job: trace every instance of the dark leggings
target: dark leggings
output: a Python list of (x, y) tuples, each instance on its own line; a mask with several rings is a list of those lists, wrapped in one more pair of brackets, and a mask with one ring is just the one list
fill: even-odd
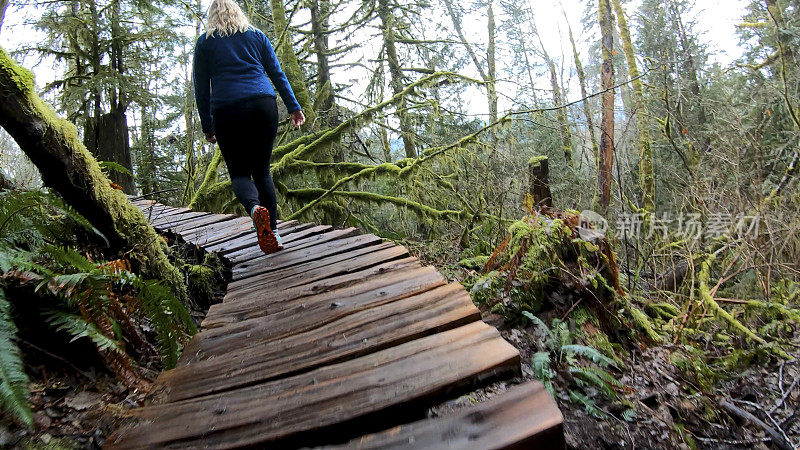
[(272, 230), (277, 228), (277, 199), (270, 171), (270, 160), (278, 124), (278, 112), (275, 98), (267, 96), (249, 99), (219, 108), (214, 112), (215, 133), (230, 176), (234, 193), (249, 215), (256, 204), (266, 207), (269, 211)]

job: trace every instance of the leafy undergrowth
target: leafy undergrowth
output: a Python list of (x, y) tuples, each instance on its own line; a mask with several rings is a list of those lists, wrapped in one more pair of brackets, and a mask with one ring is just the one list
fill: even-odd
[[(563, 412), (568, 445), (584, 449), (589, 441), (593, 448), (765, 448), (789, 448), (800, 441), (800, 369), (797, 363), (799, 336), (797, 330), (798, 286), (785, 280), (776, 283), (769, 301), (744, 301), (712, 306), (701, 284), (689, 287), (693, 314), (681, 309), (680, 302), (638, 291), (633, 295), (620, 287), (627, 281), (616, 268), (616, 258), (604, 236), (580, 227), (578, 214), (553, 210), (533, 214), (510, 226), (507, 239), (490, 255), (460, 261), (460, 271), (452, 266), (449, 272), (464, 283), (483, 312), (484, 320), (498, 327), (505, 338), (521, 350), (524, 377), (510, 383), (538, 379), (551, 391)], [(504, 391), (509, 383), (504, 382), (473, 392), (432, 412), (464, 406)], [(757, 339), (752, 339), (743, 329), (752, 330)]]
[[(99, 446), (118, 415), (127, 408), (141, 404), (159, 371), (176, 365), (183, 344), (197, 327), (189, 309), (161, 281), (140, 279), (123, 252), (109, 250), (104, 237), (55, 196), (37, 191), (7, 191), (0, 193), (0, 384), (0, 410), (4, 411), (0, 425), (0, 445), (64, 448)], [(216, 258), (206, 256), (202, 263), (194, 265), (182, 262), (202, 256), (198, 249), (184, 245), (172, 252), (184, 273), (194, 303), (207, 307), (218, 293), (223, 267)]]

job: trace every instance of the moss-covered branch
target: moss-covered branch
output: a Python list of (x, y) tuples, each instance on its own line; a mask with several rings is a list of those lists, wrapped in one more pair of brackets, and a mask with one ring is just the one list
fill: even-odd
[(346, 120), (337, 126), (326, 131), (320, 136), (308, 144), (301, 144), (291, 151), (285, 154), (273, 165), (272, 170), (273, 175), (279, 175), (288, 168), (293, 160), (305, 159), (316, 150), (324, 147), (330, 143), (338, 141), (343, 133), (371, 120), (374, 114), (389, 106), (397, 103), (405, 96), (413, 92), (418, 88), (428, 85), (441, 78), (458, 78), (469, 82), (480, 83), (480, 81), (452, 72), (438, 72), (408, 85), (401, 91), (389, 99), (365, 110)]
[(736, 319), (728, 312), (719, 306), (711, 294), (711, 290), (709, 286), (710, 278), (711, 266), (715, 258), (713, 254), (710, 255), (701, 262), (700, 270), (698, 273), (698, 293), (700, 302), (709, 308), (713, 314), (725, 321), (734, 331), (743, 336), (751, 339), (763, 345), (767, 344), (765, 340), (758, 336)]
[[(450, 144), (425, 150), (419, 158), (407, 158), (395, 164), (391, 163), (385, 163), (375, 166), (370, 166), (363, 169), (356, 173), (342, 178), (337, 181), (327, 190), (322, 190), (321, 195), (305, 205), (299, 210), (290, 216), (290, 219), (298, 217), (315, 206), (325, 198), (333, 193), (340, 187), (346, 184), (368, 176), (373, 176), (377, 174), (393, 174), (400, 178), (406, 177), (422, 165), (421, 164), (452, 149), (459, 148), (468, 143), (475, 141), (479, 135), (493, 128), (510, 120), (508, 116), (504, 117), (493, 123)], [(400, 164), (404, 164), (402, 168)]]
[[(438, 210), (429, 206), (404, 198), (384, 195), (370, 192), (356, 191), (337, 191), (328, 194), (330, 195), (356, 199), (363, 201), (385, 204), (387, 203), (413, 210), (419, 214), (437, 218), (453, 220), (470, 217), (470, 212), (466, 210)], [(321, 194), (326, 193), (324, 189), (309, 188), (286, 191), (286, 195), (294, 197), (298, 199), (320, 198)], [(290, 220), (298, 216), (301, 211), (308, 210), (304, 208), (299, 211), (288, 218)]]

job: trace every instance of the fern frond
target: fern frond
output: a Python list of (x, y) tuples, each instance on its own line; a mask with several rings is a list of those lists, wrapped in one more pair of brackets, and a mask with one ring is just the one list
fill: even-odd
[(99, 350), (113, 350), (121, 353), (125, 353), (119, 342), (105, 335), (93, 324), (88, 322), (82, 316), (58, 310), (52, 309), (43, 312), (46, 322), (59, 331), (64, 331), (72, 336), (72, 341), (85, 337), (91, 340)]
[(551, 361), (549, 353), (545, 352), (536, 352), (532, 359), (532, 366), (536, 377), (542, 382), (544, 386), (553, 397), (555, 397), (555, 390), (551, 380), (555, 377), (555, 373), (551, 368)]
[(588, 413), (593, 416), (600, 419), (605, 419), (609, 417), (607, 413), (598, 408), (594, 400), (584, 394), (574, 390), (570, 390), (569, 393), (570, 400), (574, 403), (578, 404), (583, 406)]
[(15, 341), (17, 330), (11, 315), (11, 306), (5, 296), (5, 291), (0, 288), (0, 408), (8, 413), (18, 421), (28, 426), (32, 426), (33, 418), (28, 402), (29, 393), (28, 388), (29, 380), (24, 370), (24, 366), (19, 349)]
[(164, 359), (165, 368), (172, 368), (176, 364), (182, 348), (181, 344), (187, 334), (193, 334), (197, 332), (196, 327), (188, 311), (181, 301), (174, 295), (171, 289), (155, 281), (141, 279), (130, 273), (127, 281), (137, 288), (139, 292), (137, 298), (141, 304), (144, 315), (150, 319), (156, 332), (160, 351)]
[(550, 328), (546, 325), (544, 321), (535, 315), (528, 311), (522, 311), (522, 315), (530, 320), (532, 323), (534, 325), (541, 328), (546, 334), (550, 334)]
[(607, 367), (609, 366), (616, 367), (616, 363), (610, 358), (606, 356), (596, 349), (583, 345), (574, 344), (572, 345), (565, 345), (561, 347), (561, 352), (568, 354), (572, 354), (582, 356), (589, 359), (594, 362), (603, 367)]
[(80, 272), (91, 273), (97, 270), (96, 264), (90, 261), (75, 249), (70, 247), (59, 247), (52, 245), (43, 245), (40, 249), (40, 253), (50, 257), (53, 262), (65, 268), (67, 272)]
[(610, 398), (616, 398), (616, 392), (614, 388), (617, 387), (621, 388), (622, 384), (606, 372), (601, 369), (594, 367), (570, 367), (569, 372), (578, 380), (591, 386), (597, 387), (604, 394)]

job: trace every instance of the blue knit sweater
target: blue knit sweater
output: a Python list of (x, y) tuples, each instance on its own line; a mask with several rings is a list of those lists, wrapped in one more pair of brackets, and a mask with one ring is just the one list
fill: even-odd
[(286, 76), (282, 70), (269, 39), (260, 31), (251, 29), (228, 36), (215, 36), (208, 38), (204, 33), (197, 41), (194, 54), (194, 65), (193, 72), (195, 96), (202, 127), (204, 133), (213, 133), (213, 113), (221, 107), (242, 100), (264, 96), (277, 96), (269, 80), (274, 84), (290, 113), (301, 109), (294, 95)]

